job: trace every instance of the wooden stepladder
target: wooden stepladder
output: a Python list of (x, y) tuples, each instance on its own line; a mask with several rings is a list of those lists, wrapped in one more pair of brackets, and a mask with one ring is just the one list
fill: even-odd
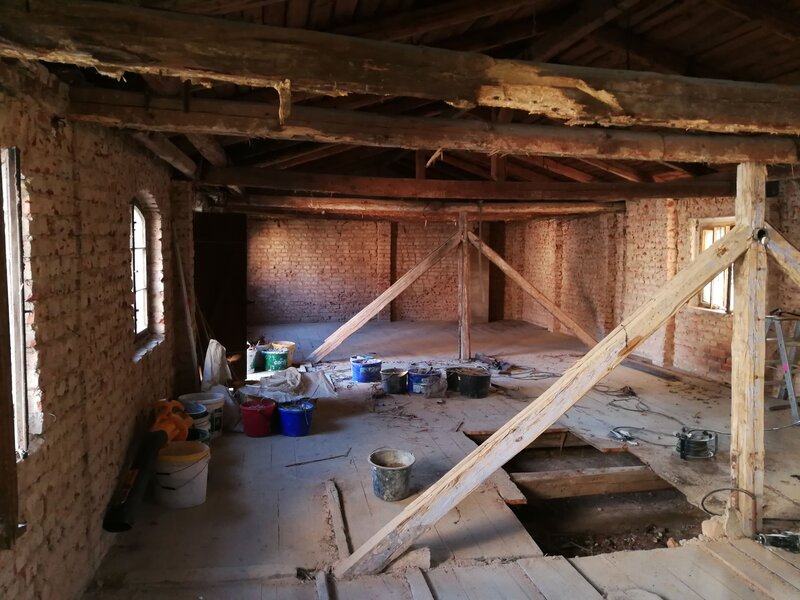
[[(794, 380), (800, 370), (800, 365), (797, 361), (797, 349), (800, 344), (800, 315), (785, 312), (778, 310), (766, 316), (766, 341), (769, 355), (771, 345), (774, 344), (771, 354), (776, 357), (766, 362), (767, 368), (778, 371), (774, 379), (765, 381), (765, 385), (776, 388), (772, 400), (788, 400), (793, 422), (797, 423), (800, 419)], [(788, 337), (785, 327), (789, 329)]]

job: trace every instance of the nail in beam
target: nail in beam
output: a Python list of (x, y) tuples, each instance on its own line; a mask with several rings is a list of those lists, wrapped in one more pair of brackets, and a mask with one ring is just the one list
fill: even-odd
[(733, 230), (706, 251), (665, 285), (658, 294), (652, 297), (585, 355), (546, 391), (460, 462), (443, 477), (429, 488), (345, 560), (335, 565), (334, 572), (340, 578), (379, 572), (420, 535), (434, 525), (494, 472), (539, 436), (600, 380), (657, 329), (709, 281), (742, 254), (752, 242), (752, 230), (744, 225), (737, 225)]

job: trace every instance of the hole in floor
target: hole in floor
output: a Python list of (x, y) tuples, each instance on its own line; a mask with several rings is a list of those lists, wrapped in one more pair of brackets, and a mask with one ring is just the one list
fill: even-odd
[[(503, 466), (529, 503), (510, 507), (545, 554), (572, 557), (593, 555), (625, 550), (640, 550), (669, 547), (668, 540), (678, 541), (695, 537), (701, 533), (701, 523), (708, 515), (689, 503), (681, 492), (660, 478), (637, 458), (628, 452), (601, 452), (565, 430), (550, 430)], [(488, 436), (489, 432), (468, 432), (468, 437), (480, 445)]]

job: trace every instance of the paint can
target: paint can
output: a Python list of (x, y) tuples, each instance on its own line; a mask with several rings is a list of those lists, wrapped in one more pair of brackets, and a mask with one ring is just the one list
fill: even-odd
[(398, 501), (407, 497), (410, 493), (410, 473), (415, 460), (414, 454), (409, 451), (387, 448), (373, 451), (369, 456), (368, 460), (371, 470), (374, 496), (387, 501)]
[(384, 391), (389, 394), (403, 394), (408, 392), (408, 370), (400, 368), (390, 368), (381, 370), (380, 374)]

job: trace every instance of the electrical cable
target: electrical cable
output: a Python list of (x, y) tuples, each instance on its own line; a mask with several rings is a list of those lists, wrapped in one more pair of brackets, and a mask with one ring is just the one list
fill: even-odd
[(735, 487), (721, 487), (710, 491), (704, 495), (700, 502), (701, 509), (709, 515), (714, 516), (719, 516), (723, 513), (715, 513), (710, 511), (705, 505), (706, 500), (711, 496), (716, 493), (723, 491), (735, 491), (743, 493), (756, 500), (755, 494), (747, 490), (741, 488)]

